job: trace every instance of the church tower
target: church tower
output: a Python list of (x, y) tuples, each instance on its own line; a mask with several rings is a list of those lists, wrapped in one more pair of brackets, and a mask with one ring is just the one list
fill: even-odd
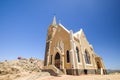
[(49, 51), (50, 47), (52, 38), (53, 38), (57, 28), (56, 19), (55, 15), (53, 18), (53, 20), (48, 29), (46, 42), (45, 57), (44, 61), (45, 60), (44, 62), (44, 66), (48, 65), (49, 63), (49, 59), (50, 49)]
[(57, 26), (56, 22), (56, 18), (55, 15), (51, 24), (48, 29), (47, 38), (48, 41), (52, 39), (56, 31)]

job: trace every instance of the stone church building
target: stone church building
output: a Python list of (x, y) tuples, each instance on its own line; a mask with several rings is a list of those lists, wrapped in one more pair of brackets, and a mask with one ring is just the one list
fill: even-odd
[(46, 42), (46, 46), (44, 62), (44, 69), (47, 70), (51, 70), (58, 74), (68, 74), (72, 75), (89, 74), (104, 74), (106, 73), (104, 64), (101, 57), (97, 55), (94, 51), (93, 47), (92, 46), (88, 41), (82, 29), (74, 34), (72, 30), (68, 31), (61, 23), (58, 24), (57, 25), (55, 15), (52, 22), (53, 23), (49, 26), (48, 30)]

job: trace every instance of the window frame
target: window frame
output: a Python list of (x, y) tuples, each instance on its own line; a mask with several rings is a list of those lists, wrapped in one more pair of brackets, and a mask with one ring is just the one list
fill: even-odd
[(86, 49), (84, 55), (86, 64), (91, 64), (91, 58), (89, 53)]

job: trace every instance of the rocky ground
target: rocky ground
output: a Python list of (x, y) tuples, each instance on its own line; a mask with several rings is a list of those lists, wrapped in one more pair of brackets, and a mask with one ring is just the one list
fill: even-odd
[(18, 60), (8, 61), (0, 62), (0, 80), (120, 80), (120, 73), (105, 75), (83, 75), (77, 76), (67, 75), (51, 76), (50, 75), (48, 72), (43, 72), (41, 71), (43, 67), (43, 61), (35, 58), (30, 58), (28, 59), (19, 57)]
[[(12, 80), (22, 77), (29, 76), (31, 74), (35, 73), (41, 75), (46, 75), (46, 76), (51, 74), (45, 72), (41, 72), (41, 70), (43, 66), (43, 61), (35, 58), (30, 58), (28, 59), (19, 57), (18, 60), (8, 61), (0, 62), (0, 80)], [(22, 80), (24, 80), (23, 78)]]

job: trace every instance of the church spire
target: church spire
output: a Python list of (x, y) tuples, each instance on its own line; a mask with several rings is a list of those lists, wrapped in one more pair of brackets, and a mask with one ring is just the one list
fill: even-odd
[(52, 25), (56, 25), (56, 17), (54, 16), (53, 18)]

